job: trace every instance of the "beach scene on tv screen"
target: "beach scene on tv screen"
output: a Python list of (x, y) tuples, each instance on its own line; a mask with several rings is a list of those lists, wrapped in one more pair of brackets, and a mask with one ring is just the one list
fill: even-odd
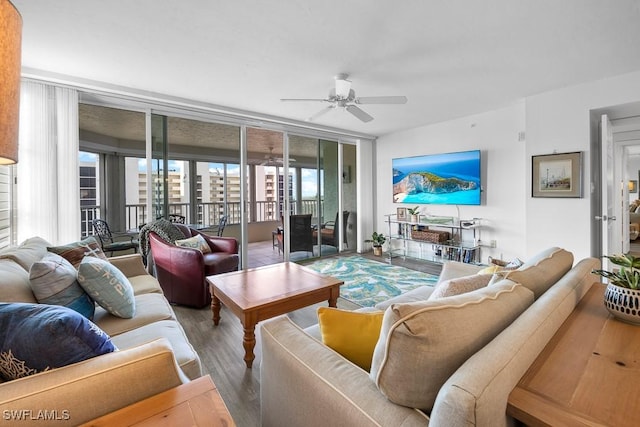
[(393, 202), (398, 203), (423, 204), (446, 204), (479, 205), (481, 200), (480, 150), (429, 155), (392, 159), (393, 173)]

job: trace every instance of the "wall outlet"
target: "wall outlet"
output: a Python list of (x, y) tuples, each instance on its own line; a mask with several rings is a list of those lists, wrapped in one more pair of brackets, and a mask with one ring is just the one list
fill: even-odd
[(497, 246), (496, 240), (491, 240), (490, 243), (490, 247), (492, 248), (496, 248)]

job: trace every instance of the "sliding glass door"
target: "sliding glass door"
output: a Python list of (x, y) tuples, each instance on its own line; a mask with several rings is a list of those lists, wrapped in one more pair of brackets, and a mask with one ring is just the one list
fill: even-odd
[[(81, 150), (94, 158), (95, 184), (90, 207), (100, 217), (106, 217), (118, 227), (113, 231), (134, 230), (154, 219), (176, 216), (209, 232), (216, 232), (223, 217), (228, 221), (222, 235), (237, 238), (247, 252), (242, 260), (245, 268), (288, 259), (299, 260), (331, 255), (351, 247), (352, 232), (350, 227), (355, 211), (355, 146), (348, 146), (337, 141), (255, 127), (245, 127), (246, 167), (241, 171), (241, 125), (208, 122), (205, 115), (191, 114), (187, 117), (176, 116), (174, 112), (148, 110), (132, 111), (90, 104), (81, 104)], [(294, 215), (296, 231), (286, 232)], [(88, 221), (83, 224), (83, 234), (90, 234)], [(298, 223), (301, 216), (309, 217), (302, 226)]]

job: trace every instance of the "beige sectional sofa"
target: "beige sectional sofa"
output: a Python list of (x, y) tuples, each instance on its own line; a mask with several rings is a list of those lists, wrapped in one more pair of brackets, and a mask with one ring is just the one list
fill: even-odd
[[(317, 326), (302, 330), (285, 315), (262, 323), (261, 401), (262, 425), (267, 427), (288, 425), (321, 426), (474, 426), (495, 427), (512, 425), (514, 420), (506, 416), (507, 396), (581, 298), (598, 279), (591, 271), (601, 265), (598, 259), (586, 258), (575, 264), (571, 253), (558, 248), (550, 248), (532, 258), (517, 270), (508, 273), (486, 287), (438, 300), (427, 300), (433, 288), (419, 288), (379, 305), (376, 309), (385, 310), (381, 335), (374, 351), (371, 374), (352, 363), (321, 342)], [(477, 273), (481, 267), (449, 261), (443, 268), (439, 282)], [(469, 348), (465, 349), (464, 340), (469, 340)], [(475, 339), (483, 336), (486, 342)]]
[[(147, 273), (139, 254), (134, 254), (110, 258), (110, 262), (123, 272), (130, 282), (134, 291), (136, 312), (134, 317), (127, 319), (113, 316), (97, 305), (93, 321), (110, 336), (118, 351), (101, 355), (81, 362), (18, 379), (0, 383), (0, 407), (3, 412), (0, 416), (8, 418), (9, 411), (18, 411), (26, 417), (19, 425), (44, 425), (38, 414), (45, 416), (57, 416), (57, 420), (49, 420), (47, 425), (76, 425), (194, 379), (202, 375), (200, 359), (188, 340), (171, 307), (165, 298), (156, 279)], [(0, 302), (37, 302), (29, 284), (29, 268), (45, 255), (50, 244), (41, 238), (33, 237), (19, 246), (0, 251)]]

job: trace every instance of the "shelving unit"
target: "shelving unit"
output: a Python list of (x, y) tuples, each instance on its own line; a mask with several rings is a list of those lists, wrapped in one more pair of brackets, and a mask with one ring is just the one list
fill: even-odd
[[(426, 260), (437, 263), (441, 263), (448, 260), (458, 261), (475, 264), (480, 264), (480, 231), (482, 227), (482, 221), (479, 217), (468, 220), (457, 220), (453, 218), (421, 216), (419, 223), (406, 220), (398, 220), (396, 214), (385, 215), (388, 226), (389, 246), (389, 262), (392, 263), (392, 258), (400, 256)], [(437, 242), (417, 238), (418, 235), (424, 235), (426, 231), (439, 232), (446, 231), (450, 234), (446, 240)]]

